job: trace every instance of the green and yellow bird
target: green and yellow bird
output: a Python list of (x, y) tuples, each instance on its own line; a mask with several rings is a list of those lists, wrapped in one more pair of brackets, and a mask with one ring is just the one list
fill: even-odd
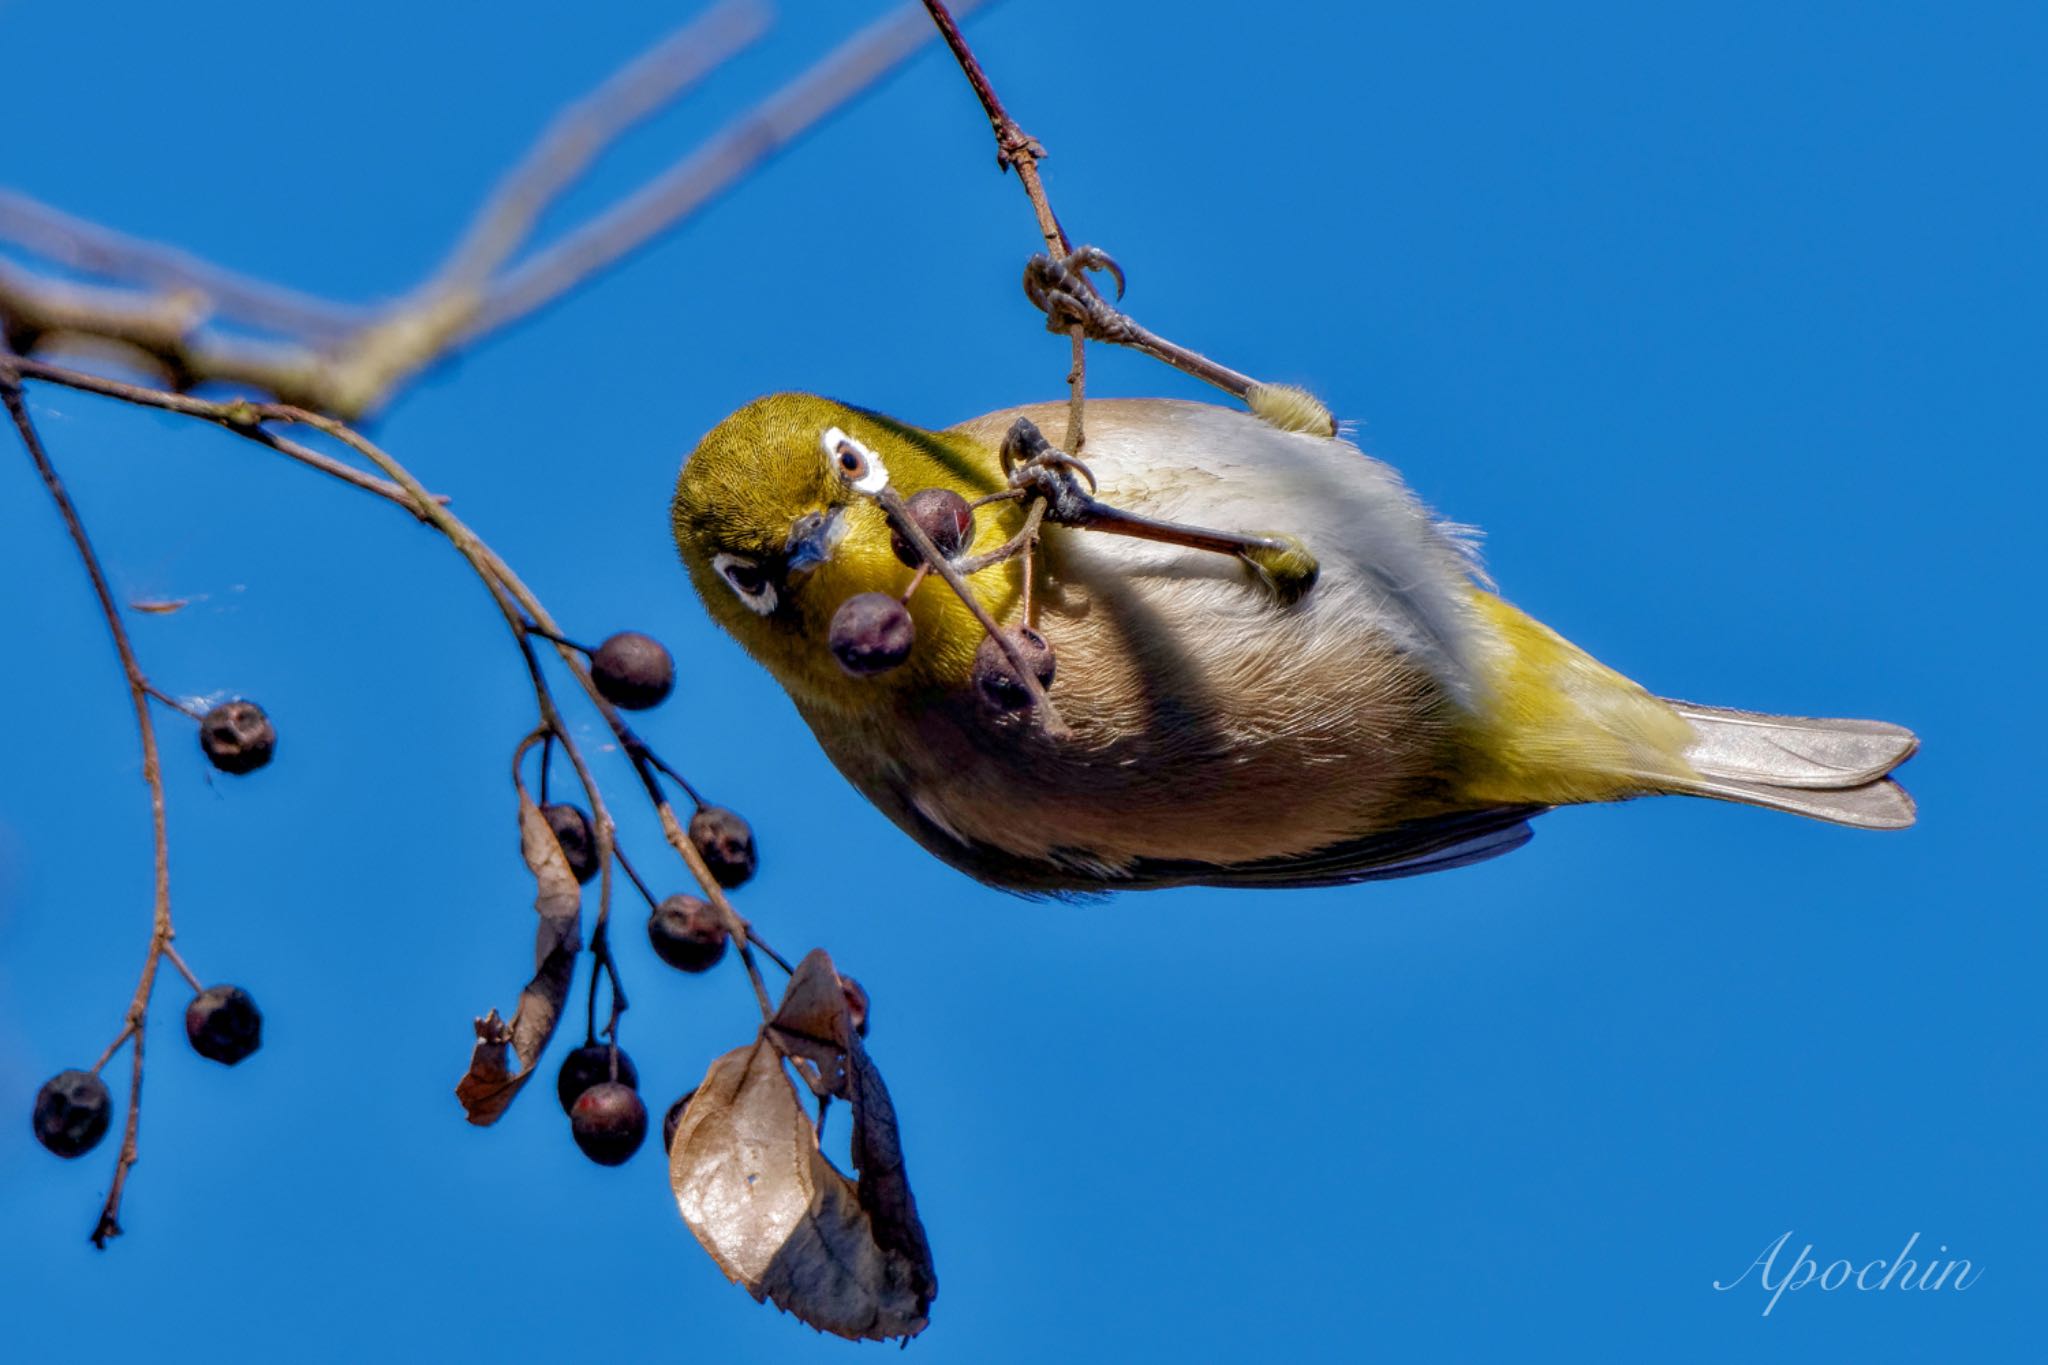
[[(757, 399), (709, 431), (682, 467), (671, 510), (680, 555), (710, 612), (787, 691), (831, 759), (856, 788), (933, 854), (987, 883), (1029, 893), (1079, 893), (1178, 885), (1307, 886), (1411, 875), (1490, 859), (1528, 840), (1528, 818), (1552, 806), (1665, 794), (1715, 797), (1869, 829), (1901, 829), (1914, 821), (1912, 800), (1886, 775), (1917, 748), (1912, 732), (1883, 722), (1771, 716), (1660, 699), (1507, 603), (1484, 584), (1465, 532), (1433, 518), (1393, 471), (1345, 440), (1241, 411), (1175, 400), (1089, 401), (1085, 455), (1105, 502), (1146, 518), (1297, 538), (1320, 566), (1314, 589), (1286, 602), (1240, 557), (1048, 524), (1032, 563), (1034, 624), (1057, 653), (1052, 696), (1065, 733), (989, 705), (971, 681), (985, 630), (946, 585), (928, 576), (909, 597), (916, 641), (904, 666), (875, 677), (851, 677), (826, 645), (835, 611), (856, 593), (903, 594), (913, 582), (874, 490), (952, 489), (970, 500), (1008, 487), (999, 451), (1019, 416), (1057, 431), (1065, 404), (1015, 408), (933, 432), (812, 395), (787, 393)], [(996, 622), (1022, 625), (1024, 563), (1015, 558), (966, 580)], [(963, 555), (988, 553), (1018, 532), (1025, 514), (1012, 500), (982, 507)]]

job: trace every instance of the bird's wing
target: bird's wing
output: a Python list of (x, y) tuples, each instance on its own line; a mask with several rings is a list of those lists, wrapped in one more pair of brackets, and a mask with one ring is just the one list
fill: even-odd
[(1191, 885), (1252, 888), (1286, 888), (1332, 886), (1413, 876), (1470, 865), (1507, 854), (1534, 837), (1528, 820), (1547, 808), (1538, 806), (1513, 806), (1458, 813), (1410, 822), (1387, 831), (1299, 855), (1227, 866), (1188, 861), (1141, 861), (1131, 869), (1128, 885), (1145, 888)]
[(1539, 806), (1510, 806), (1431, 817), (1299, 855), (1229, 865), (1190, 859), (1141, 858), (1123, 866), (1109, 866), (1079, 850), (1055, 850), (1050, 858), (1027, 858), (959, 835), (935, 822), (912, 801), (880, 802), (925, 848), (978, 880), (1028, 897), (1088, 898), (1112, 892), (1190, 886), (1250, 888), (1325, 887), (1412, 876), (1470, 865), (1509, 853), (1534, 837), (1528, 821), (1548, 808)]

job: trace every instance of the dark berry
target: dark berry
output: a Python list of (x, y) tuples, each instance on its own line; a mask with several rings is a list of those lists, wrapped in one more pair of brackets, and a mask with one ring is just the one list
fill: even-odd
[(841, 973), (840, 981), (853, 1027), (859, 1036), (866, 1037), (868, 1030), (869, 998), (867, 993), (857, 980)]
[[(985, 636), (976, 653), (972, 675), (976, 690), (987, 703), (999, 711), (1017, 710), (1030, 705), (1030, 694), (1008, 655), (992, 636)], [(1055, 660), (1052, 648), (1042, 635), (1027, 626), (1006, 629), (1005, 634), (1034, 673), (1042, 687), (1050, 687), (1055, 674)]]
[[(613, 1080), (612, 1065), (613, 1047), (603, 1043), (589, 1043), (574, 1050), (564, 1059), (557, 1078), (558, 1097), (565, 1113), (570, 1112), (576, 1099), (592, 1086)], [(637, 1071), (629, 1056), (622, 1049), (617, 1051), (617, 1081), (629, 1087), (637, 1087), (638, 1080)]]
[(599, 692), (612, 703), (624, 709), (641, 710), (656, 706), (670, 694), (674, 681), (674, 665), (671, 655), (658, 641), (645, 634), (629, 631), (615, 634), (604, 641), (590, 656), (591, 676)]
[(570, 869), (579, 883), (588, 883), (599, 871), (595, 838), (589, 819), (579, 807), (564, 803), (552, 803), (542, 808), (542, 813), (553, 832)]
[(33, 1125), (37, 1140), (51, 1152), (63, 1158), (77, 1158), (94, 1148), (109, 1130), (112, 1108), (111, 1096), (104, 1082), (92, 1072), (73, 1069), (61, 1071), (38, 1090), (33, 1109)]
[(262, 1016), (252, 998), (241, 988), (231, 985), (217, 985), (200, 992), (189, 1004), (186, 1013), (186, 1028), (192, 1045), (203, 1057), (233, 1066), (258, 1050), (261, 1043)]
[(708, 901), (686, 894), (676, 894), (665, 898), (650, 916), (647, 928), (652, 948), (664, 962), (686, 972), (702, 972), (715, 965), (723, 956), (727, 941), (727, 931), (717, 910)]
[(897, 668), (907, 660), (915, 638), (915, 626), (909, 611), (899, 599), (881, 592), (865, 592), (845, 600), (835, 612), (830, 624), (828, 642), (834, 657), (846, 672), (857, 677), (871, 677)]
[(261, 707), (251, 701), (236, 699), (214, 706), (200, 720), (200, 743), (208, 759), (217, 770), (232, 774), (246, 774), (266, 765), (273, 756), (276, 740), (274, 727)]
[(751, 829), (745, 820), (731, 809), (714, 806), (705, 806), (698, 809), (691, 819), (688, 830), (689, 835), (719, 886), (728, 889), (739, 887), (755, 874), (757, 855)]
[(608, 1166), (616, 1166), (628, 1160), (643, 1142), (647, 1126), (647, 1113), (641, 1098), (632, 1087), (618, 1082), (604, 1081), (588, 1088), (576, 1099), (570, 1110), (574, 1141), (593, 1162)]
[(693, 1089), (674, 1101), (668, 1109), (664, 1119), (664, 1150), (673, 1149), (676, 1133), (688, 1105), (695, 1093)]
[[(911, 518), (928, 536), (942, 555), (950, 560), (972, 539), (973, 511), (966, 499), (952, 489), (928, 488), (915, 493), (907, 500), (906, 508)], [(924, 564), (923, 558), (901, 533), (892, 528), (892, 549), (901, 562), (914, 568)]]

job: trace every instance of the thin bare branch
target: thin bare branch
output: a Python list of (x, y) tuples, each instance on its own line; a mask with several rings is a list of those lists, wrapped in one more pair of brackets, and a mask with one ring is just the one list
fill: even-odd
[[(603, 215), (540, 252), (499, 279), (470, 333), (471, 338), (493, 331), (535, 311), (624, 258), (691, 215), (897, 67), (929, 40), (929, 30), (914, 9), (903, 9), (868, 26), (665, 173)], [(960, 4), (963, 13), (979, 8), (983, 0)]]
[[(299, 410), (241, 400), (213, 401), (117, 381), (26, 357), (14, 357), (10, 362), (21, 375), (137, 405), (194, 417), (219, 425), (320, 472), (395, 503), (419, 515), (411, 495), (396, 484), (375, 477), (290, 439), (281, 437), (259, 425), (264, 420), (292, 420), (284, 415)], [(182, 710), (188, 708), (166, 696), (164, 701)], [(446, 497), (432, 494), (434, 502), (446, 503)]]
[[(1072, 244), (1049, 203), (1037, 165), (1045, 155), (1044, 148), (1010, 116), (958, 26), (955, 10), (960, 14), (970, 13), (972, 7), (960, 3), (950, 7), (942, 0), (922, 0), (988, 117), (997, 146), (999, 169), (1014, 169), (1032, 206), (1048, 256), (1061, 261), (1072, 252)], [(1077, 321), (1068, 327), (1071, 356), (1067, 380), (1071, 394), (1064, 448), (1069, 454), (1080, 455), (1085, 442), (1084, 409), (1086, 380), (1085, 359), (1086, 330)]]
[[(928, 37), (911, 9), (871, 26), (639, 191), (520, 265), (511, 264), (544, 211), (610, 143), (757, 37), (768, 21), (765, 0), (726, 0), (617, 73), (555, 120), (485, 204), (437, 271), (396, 303), (340, 322), (328, 305), (251, 282), (189, 257), (77, 221), (16, 196), (6, 204), (19, 241), (68, 266), (151, 286), (143, 290), (94, 286), (0, 264), (0, 326), (16, 349), (106, 350), (149, 367), (173, 390), (205, 382), (229, 383), (270, 395), (283, 403), (352, 420), (376, 410), (426, 367), (552, 301), (684, 220), (892, 70)], [(262, 340), (223, 337), (211, 325), (216, 314), (271, 327), (280, 335)]]
[(91, 1238), (101, 1248), (121, 1231), (118, 1216), (128, 1174), (137, 1158), (147, 1011), (160, 962), (174, 934), (171, 910), (165, 797), (150, 698), (152, 689), (133, 650), (118, 607), (91, 541), (67, 490), (50, 459), (28, 411), (20, 381), (21, 375), (11, 355), (0, 351), (0, 396), (25, 448), (49, 492), (89, 578), (104, 621), (115, 645), (137, 723), (142, 762), (142, 777), (149, 793), (154, 857), (153, 908), (149, 946), (126, 1016), (124, 1033), (132, 1038), (132, 1075), (122, 1142), (110, 1187)]
[(363, 323), (370, 310), (308, 295), (233, 272), (180, 249), (122, 233), (64, 213), (26, 195), (0, 188), (0, 237), (42, 259), (86, 275), (143, 285), (164, 295), (189, 294), (204, 297), (216, 314), (268, 332), (313, 337), (339, 335)]
[(772, 20), (772, 8), (762, 0), (725, 0), (680, 28), (557, 115), (519, 164), (501, 181), (435, 276), (435, 285), (479, 288), (524, 246), (542, 212), (586, 171), (600, 153), (636, 124), (670, 104), (702, 78), (764, 35)]

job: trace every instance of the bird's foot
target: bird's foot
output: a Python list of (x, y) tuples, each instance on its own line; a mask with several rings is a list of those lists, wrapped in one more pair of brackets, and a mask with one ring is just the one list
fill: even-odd
[(1081, 525), (1090, 520), (1098, 506), (1093, 496), (1097, 486), (1094, 475), (1085, 463), (1054, 446), (1028, 418), (1018, 418), (1006, 433), (999, 454), (1010, 489), (1024, 499), (1039, 498), (1046, 504), (1045, 519), (1057, 524)]
[[(1285, 534), (1248, 534), (1217, 530), (1155, 519), (1124, 511), (1096, 498), (1097, 481), (1087, 465), (1051, 444), (1030, 419), (1018, 418), (1006, 433), (999, 454), (1010, 487), (1004, 495), (1043, 505), (1042, 520), (1058, 525), (1148, 540), (1240, 558), (1282, 602), (1296, 602), (1312, 588), (1319, 572), (1317, 561), (1297, 537)], [(973, 562), (975, 569), (1013, 556), (1037, 538), (1033, 527), (1006, 546)]]
[(1106, 272), (1115, 282), (1117, 299), (1125, 292), (1125, 275), (1114, 259), (1096, 247), (1082, 246), (1059, 260), (1042, 254), (1033, 256), (1026, 265), (1022, 286), (1031, 302), (1046, 314), (1048, 330), (1063, 332), (1078, 323), (1090, 339), (1121, 344), (1130, 344), (1139, 334), (1133, 322), (1101, 296), (1087, 276), (1091, 272)]

